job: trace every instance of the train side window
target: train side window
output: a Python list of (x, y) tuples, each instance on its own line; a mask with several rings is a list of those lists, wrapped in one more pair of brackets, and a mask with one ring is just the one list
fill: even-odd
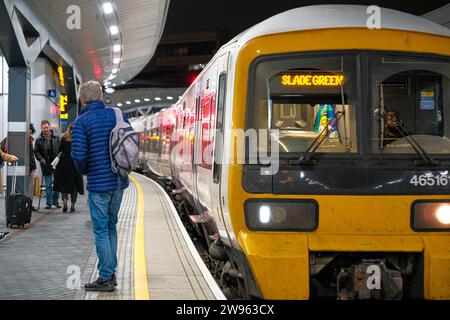
[(224, 111), (226, 99), (226, 73), (222, 73), (219, 78), (218, 99), (217, 108), (216, 123), (216, 127), (215, 134), (216, 132), (215, 142), (214, 153), (215, 151), (214, 157), (213, 178), (213, 182), (217, 184), (221, 181), (221, 167), (223, 151), (223, 133)]

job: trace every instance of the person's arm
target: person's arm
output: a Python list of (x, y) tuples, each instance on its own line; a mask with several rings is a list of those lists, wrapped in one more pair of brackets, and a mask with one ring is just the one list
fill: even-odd
[(81, 174), (85, 175), (87, 170), (87, 156), (88, 150), (87, 133), (83, 123), (78, 120), (73, 124), (72, 137), (72, 157), (74, 161), (75, 165), (77, 169)]
[(13, 163), (17, 161), (18, 161), (18, 159), (15, 155), (11, 155), (0, 150), (0, 155), (2, 158), (3, 159), (7, 162), (9, 162)]
[(36, 157), (37, 161), (39, 161), (42, 165), (43, 161), (45, 164), (45, 160), (43, 156), (42, 156), (40, 151), (39, 150), (39, 140), (40, 142), (39, 138), (34, 145), (34, 156)]

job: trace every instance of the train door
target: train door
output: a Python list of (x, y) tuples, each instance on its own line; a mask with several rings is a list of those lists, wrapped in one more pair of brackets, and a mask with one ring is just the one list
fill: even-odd
[(183, 118), (182, 105), (178, 104), (175, 110), (175, 126), (172, 135), (171, 140), (170, 160), (170, 164), (171, 176), (173, 177), (173, 181), (177, 184), (179, 180), (178, 172), (176, 168), (179, 166), (179, 158), (181, 157), (180, 153), (180, 141), (181, 137), (180, 134)]
[(197, 196), (199, 203), (199, 209), (203, 211), (210, 211), (210, 188), (212, 177), (212, 148), (211, 144), (213, 135), (213, 127), (212, 120), (214, 119), (215, 101), (215, 92), (211, 92), (205, 94), (201, 99), (198, 113), (199, 117), (198, 124), (198, 134), (196, 142), (196, 177)]
[(224, 140), (224, 130), (225, 110), (227, 89), (229, 54), (221, 56), (218, 60), (217, 81), (216, 99), (213, 121), (214, 130), (212, 130), (213, 136), (211, 139), (213, 148), (213, 152), (211, 176), (210, 194), (211, 200), (211, 212), (215, 219), (217, 228), (222, 236), (226, 236), (226, 231), (223, 219), (222, 211), (221, 190), (227, 186), (227, 181), (222, 176), (222, 165), (224, 162), (223, 156)]
[(211, 161), (212, 155), (212, 148), (211, 144), (213, 127), (212, 122), (215, 106), (215, 99), (216, 85), (217, 81), (216, 77), (217, 63), (212, 63), (204, 73), (200, 81), (198, 82), (196, 106), (196, 125), (194, 151), (194, 175), (195, 195), (197, 210), (201, 213), (210, 212), (210, 186), (212, 178), (212, 165)]
[(194, 163), (193, 155), (194, 145), (195, 124), (196, 104), (196, 96), (195, 87), (187, 94), (187, 103), (185, 113), (185, 120), (184, 122), (185, 134), (183, 138), (183, 150), (182, 165), (180, 174), (182, 183), (186, 188), (193, 198), (196, 198), (196, 194), (194, 186), (194, 171), (195, 169), (193, 165)]
[(164, 142), (163, 144), (164, 132), (164, 112), (161, 112), (158, 116), (158, 122), (159, 120), (158, 127), (158, 151), (159, 149), (157, 161), (158, 161), (160, 171), (159, 171), (161, 176), (163, 176), (163, 168), (162, 161), (164, 149), (163, 151)]
[(201, 131), (200, 126), (202, 117), (201, 106), (201, 98), (200, 93), (197, 93), (195, 99), (194, 132), (194, 137), (191, 152), (192, 150), (192, 170), (193, 192), (193, 196), (197, 210), (201, 211), (202, 209), (199, 199), (198, 194), (197, 174), (198, 170), (197, 165), (200, 161), (200, 154), (199, 150), (200, 148), (199, 144), (200, 140), (200, 133)]
[(146, 147), (147, 133), (147, 129), (148, 125), (147, 124), (148, 120), (145, 116), (142, 122), (142, 131), (140, 137), (140, 149), (142, 153), (140, 156), (141, 161), (144, 163), (145, 163), (146, 155)]
[(148, 148), (148, 154), (149, 164), (151, 169), (155, 174), (160, 175), (161, 172), (160, 167), (159, 157), (160, 151), (160, 129), (159, 114), (149, 117), (149, 125)]

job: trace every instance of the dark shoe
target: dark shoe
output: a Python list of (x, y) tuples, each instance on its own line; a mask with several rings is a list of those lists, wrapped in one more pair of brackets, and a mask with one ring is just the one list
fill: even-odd
[(73, 203), (70, 210), (71, 213), (73, 213), (77, 210), (75, 210), (75, 206)]
[(85, 284), (85, 290), (88, 291), (108, 292), (113, 292), (115, 289), (113, 284), (111, 280), (105, 280), (97, 279), (95, 282), (87, 284)]
[(59, 203), (54, 203), (53, 205), (58, 209), (62, 208), (61, 204), (60, 206)]
[(47, 204), (45, 208), (45, 209), (50, 210), (52, 207), (52, 205), (48, 204)]
[(0, 233), (0, 241), (4, 240), (9, 234), (9, 232), (4, 232)]
[(63, 208), (63, 212), (66, 213), (67, 213), (68, 209), (68, 208), (67, 204), (64, 204)]
[(116, 276), (114, 273), (113, 275), (110, 281), (111, 281), (111, 283), (115, 286), (117, 286), (118, 285)]
[(38, 211), (36, 207), (32, 206), (31, 209), (32, 212), (37, 212)]

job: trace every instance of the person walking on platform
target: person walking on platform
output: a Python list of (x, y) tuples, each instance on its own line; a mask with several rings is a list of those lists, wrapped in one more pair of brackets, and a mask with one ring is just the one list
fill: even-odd
[(83, 178), (76, 168), (71, 154), (72, 150), (72, 131), (73, 125), (71, 124), (68, 128), (67, 132), (62, 136), (59, 149), (59, 155), (60, 159), (55, 172), (55, 180), (54, 191), (62, 192), (63, 206), (63, 211), (65, 214), (68, 210), (68, 202), (69, 194), (71, 197), (71, 204), (70, 211), (71, 213), (75, 212), (75, 206), (78, 194), (84, 195), (84, 191)]
[(55, 135), (53, 131), (49, 122), (45, 120), (41, 123), (42, 132), (36, 141), (34, 149), (34, 154), (37, 160), (40, 162), (46, 189), (46, 198), (47, 204), (46, 209), (51, 209), (53, 204), (57, 209), (61, 208), (58, 202), (59, 196), (58, 192), (53, 192), (53, 176), (54, 170), (51, 164), (54, 161), (58, 154), (59, 144), (59, 137)]
[[(101, 85), (95, 81), (90, 81), (81, 85), (79, 95), (83, 109), (79, 117), (75, 122), (73, 127), (72, 156), (76, 166), (80, 173), (87, 176), (87, 188), (89, 192), (88, 201), (95, 239), (96, 250), (99, 261), (98, 265), (99, 277), (96, 281), (85, 285), (85, 290), (90, 291), (113, 292), (117, 283), (116, 279), (117, 259), (117, 230), (118, 214), (121, 204), (124, 190), (129, 186), (128, 177), (121, 177), (113, 172), (110, 155), (110, 135), (116, 124), (116, 119), (114, 110), (105, 107)], [(125, 116), (123, 120), (128, 121)]]
[[(33, 136), (36, 132), (36, 130), (33, 123), (30, 123), (29, 132), (30, 133), (29, 140), (29, 168), (28, 183), (26, 196), (32, 199), (34, 198), (34, 191), (35, 177), (37, 169), (36, 158), (35, 160), (34, 149), (34, 140), (35, 140)], [(31, 208), (32, 211), (37, 211), (37, 207), (36, 209), (33, 205)]]

